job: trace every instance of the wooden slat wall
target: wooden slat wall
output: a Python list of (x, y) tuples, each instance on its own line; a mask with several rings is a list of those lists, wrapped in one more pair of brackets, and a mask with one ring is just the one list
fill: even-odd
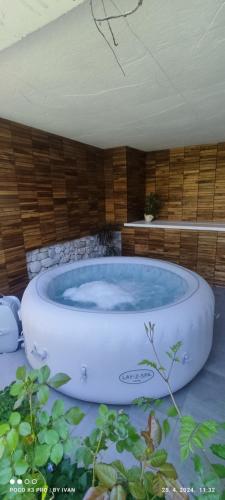
[(0, 293), (20, 294), (24, 289), (28, 280), (27, 275), (25, 254), (27, 250), (38, 248), (49, 244), (80, 237), (96, 232), (105, 222), (105, 199), (104, 168), (102, 150), (5, 120), (0, 119)]
[(170, 230), (161, 229), (123, 228), (122, 235), (122, 241), (123, 255), (134, 256), (139, 256), (163, 259), (176, 263), (195, 271), (211, 283), (225, 286), (225, 234), (220, 232), (204, 231)]
[[(225, 222), (225, 142), (217, 145), (203, 145), (146, 153), (146, 169), (145, 190), (146, 194), (150, 192), (157, 192), (163, 200), (163, 206), (159, 215), (159, 219), (185, 221), (210, 221)], [(220, 232), (155, 229), (154, 230), (133, 228), (124, 228), (122, 233), (123, 249), (123, 254), (145, 256), (168, 260), (194, 270), (204, 277), (210, 282), (219, 285), (225, 285), (225, 234)]]
[(127, 221), (127, 169), (126, 150), (125, 146), (120, 148), (114, 148), (105, 151), (104, 160), (105, 184), (105, 195), (106, 217), (107, 223), (116, 224), (121, 224)]
[(135, 149), (127, 147), (122, 147), (110, 149), (105, 151), (104, 156), (105, 173), (106, 219), (108, 223), (117, 224), (122, 224), (127, 221), (136, 220), (142, 217), (144, 208), (145, 188), (145, 153)]
[(163, 205), (159, 217), (161, 219), (176, 220), (199, 221), (216, 221), (225, 222), (225, 142), (217, 145), (201, 145), (147, 153), (146, 158), (146, 193), (151, 191), (159, 193), (163, 201)]
[(135, 149), (131, 148), (126, 148), (127, 179), (127, 221), (132, 221), (141, 219), (143, 216), (145, 201), (145, 153)]

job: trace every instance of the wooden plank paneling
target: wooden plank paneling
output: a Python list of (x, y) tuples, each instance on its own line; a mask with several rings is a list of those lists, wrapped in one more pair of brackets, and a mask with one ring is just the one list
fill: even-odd
[(195, 271), (205, 278), (209, 283), (221, 285), (225, 285), (225, 234), (220, 232), (204, 231), (170, 230), (172, 229), (130, 228), (124, 227), (122, 231), (122, 250), (124, 255), (133, 255), (160, 259), (176, 263)]
[(143, 217), (145, 198), (145, 153), (136, 149), (127, 147), (115, 148), (105, 151), (104, 156), (105, 184), (105, 201), (106, 219), (108, 223), (121, 224), (133, 220), (137, 220)]
[(127, 148), (126, 151), (127, 177), (127, 221), (132, 221), (144, 218), (143, 217), (145, 202), (145, 154), (135, 149), (131, 148)]
[(66, 139), (5, 120), (0, 119), (0, 293), (22, 293), (28, 281), (26, 266), (26, 251), (61, 241), (83, 236), (95, 232), (105, 223), (105, 202), (103, 156), (99, 149)]
[[(1, 150), (0, 165), (0, 218), (1, 240), (1, 262), (2, 272), (0, 278), (0, 289), (6, 290), (6, 278), (7, 280), (7, 293), (20, 293), (27, 284), (27, 276), (25, 255), (24, 248), (24, 241), (18, 191), (13, 147), (12, 132), (9, 123), (0, 122), (1, 134), (1, 141), (0, 146)], [(23, 152), (22, 147), (20, 152)]]
[(202, 221), (209, 221), (213, 220), (214, 200), (215, 181), (216, 175), (217, 146), (218, 145), (210, 145), (206, 146), (200, 146), (200, 162), (199, 169), (198, 192), (198, 199), (197, 216), (197, 220)]
[(225, 222), (225, 143), (219, 143), (217, 149), (217, 159), (216, 170), (215, 181), (214, 196), (213, 219), (215, 221)]
[(32, 130), (27, 127), (12, 125), (12, 140), (14, 153), (16, 174), (19, 200), (21, 214), (24, 243), (25, 248), (29, 247), (30, 249), (40, 247), (42, 246), (39, 209), (38, 199), (36, 185), (35, 169), (33, 159)]
[(218, 144), (200, 145), (161, 151), (155, 151), (146, 154), (146, 162), (145, 167), (146, 175), (145, 190), (146, 194), (150, 192), (157, 192), (162, 198), (163, 205), (158, 217), (159, 219), (185, 221), (216, 221), (225, 222), (225, 143)]
[(184, 148), (177, 149), (170, 150), (169, 178), (169, 189), (168, 212), (168, 220), (182, 220), (182, 213), (183, 209), (182, 205), (183, 199), (183, 194), (184, 160)]
[(169, 173), (170, 157), (170, 153), (168, 149), (164, 151), (160, 151), (156, 152), (156, 176), (155, 180), (156, 184), (156, 191), (159, 195), (162, 201), (162, 207), (160, 211), (159, 218), (164, 219), (168, 219), (168, 213), (169, 191)]

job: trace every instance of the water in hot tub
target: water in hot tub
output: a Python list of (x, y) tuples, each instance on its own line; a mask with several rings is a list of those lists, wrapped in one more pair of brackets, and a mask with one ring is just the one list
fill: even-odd
[(89, 265), (72, 270), (59, 275), (50, 282), (48, 293), (50, 298), (59, 303), (81, 309), (88, 309), (98, 311), (129, 311), (146, 310), (167, 305), (175, 302), (184, 296), (188, 289), (188, 285), (185, 279), (174, 272), (169, 271), (159, 267), (155, 267), (147, 265), (129, 264), (108, 264)]

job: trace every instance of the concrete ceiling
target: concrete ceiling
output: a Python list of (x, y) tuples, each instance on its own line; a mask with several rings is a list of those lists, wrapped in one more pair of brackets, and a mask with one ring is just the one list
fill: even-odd
[(35, 31), (55, 20), (85, 1), (86, 0), (4, 0), (0, 0), (0, 51), (16, 43)]
[[(143, 6), (129, 20), (129, 26), (123, 19), (112, 23), (119, 43), (117, 54), (125, 71), (123, 76), (106, 44), (97, 31), (90, 14), (89, 0), (84, 1), (76, 8), (74, 0), (4, 0), (0, 0), (0, 16), (3, 7), (7, 5), (7, 26), (1, 16), (0, 61), (0, 116), (104, 148), (122, 145), (127, 145), (146, 150), (158, 149), (183, 145), (225, 141), (225, 0), (144, 0)], [(23, 4), (26, 21), (20, 25), (18, 20), (14, 23), (14, 3)], [(137, 0), (113, 0), (122, 11), (136, 5)], [(43, 13), (44, 5), (48, 5), (48, 16), (44, 15), (41, 24), (40, 17), (30, 10), (30, 4)], [(112, 13), (116, 12), (110, 0), (104, 1)], [(96, 8), (101, 0), (95, 0)]]

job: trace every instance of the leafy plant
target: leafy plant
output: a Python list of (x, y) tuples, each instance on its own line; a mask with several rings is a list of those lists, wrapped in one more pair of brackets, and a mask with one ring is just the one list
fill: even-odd
[[(167, 416), (160, 422), (155, 414), (162, 401), (144, 397), (137, 399), (134, 403), (148, 413), (146, 428), (139, 432), (132, 424), (128, 415), (123, 410), (117, 411), (100, 404), (94, 429), (85, 437), (75, 437), (71, 432), (74, 426), (78, 425), (85, 415), (77, 406), (65, 410), (63, 401), (57, 399), (53, 404), (50, 412), (45, 407), (49, 397), (49, 387), (58, 388), (70, 380), (69, 376), (60, 373), (51, 378), (48, 366), (44, 366), (40, 369), (28, 371), (24, 366), (17, 369), (15, 382), (3, 392), (4, 396), (15, 403), (8, 407), (8, 419), (0, 420), (0, 499), (37, 500), (76, 498), (77, 500), (151, 500), (175, 498), (179, 500), (184, 500), (188, 498), (179, 481), (176, 469), (169, 460), (167, 451), (162, 445), (163, 439), (167, 437), (171, 428), (170, 419), (177, 418), (180, 429), (179, 441), (181, 460), (185, 461), (188, 457), (192, 458), (199, 488), (193, 485), (193, 495), (198, 500), (225, 500), (222, 492), (225, 475), (225, 444), (212, 443), (209, 449), (213, 460), (209, 457), (205, 449), (208, 441), (217, 436), (219, 430), (225, 430), (225, 424), (212, 419), (197, 423), (191, 415), (183, 415), (173, 395), (170, 383), (171, 374), (175, 365), (180, 362), (179, 353), (182, 343), (178, 342), (167, 351), (169, 363), (166, 369), (162, 364), (155, 343), (155, 325), (150, 323), (144, 327), (154, 355), (154, 360), (145, 359), (139, 364), (149, 366), (157, 372), (167, 386), (172, 402), (167, 412)], [(136, 461), (135, 466), (127, 468), (120, 459), (105, 464), (103, 453), (113, 445), (118, 453), (129, 452)], [(10, 489), (9, 482), (11, 478), (22, 480), (23, 484), (35, 481), (35, 491), (27, 485), (22, 493)], [(75, 487), (76, 493), (68, 494), (63, 489)]]
[[(160, 424), (152, 411), (148, 419), (147, 428), (139, 434), (131, 423), (128, 415), (123, 411), (118, 412), (111, 410), (105, 405), (99, 405), (99, 414), (96, 420), (96, 427), (89, 436), (79, 443), (75, 454), (75, 458), (78, 464), (86, 467), (91, 466), (92, 470), (92, 485), (89, 489), (84, 498), (85, 500), (102, 499), (104, 495), (109, 494), (111, 499), (140, 499), (147, 500), (154, 497), (163, 498), (165, 497), (164, 491), (168, 484), (172, 484), (179, 489), (179, 484), (177, 481), (177, 474), (173, 465), (167, 461), (168, 455), (166, 450), (159, 448), (162, 438), (162, 432)], [(120, 460), (116, 460), (109, 464), (99, 461), (101, 452), (107, 449), (112, 442), (114, 444), (118, 453), (129, 452), (136, 459), (137, 463), (134, 467), (127, 469)]]
[[(43, 488), (45, 491), (40, 498), (46, 498), (48, 487), (43, 469), (49, 461), (56, 465), (60, 463), (64, 455), (69, 452), (74, 443), (70, 435), (70, 425), (78, 425), (85, 415), (76, 406), (65, 411), (63, 401), (55, 400), (50, 413), (43, 408), (49, 399), (49, 387), (58, 388), (70, 380), (71, 378), (61, 372), (50, 378), (50, 370), (47, 365), (38, 370), (27, 371), (25, 366), (18, 368), (16, 374), (16, 382), (11, 385), (9, 394), (14, 397), (14, 406), (7, 423), (0, 423), (0, 496), (5, 500), (13, 498), (31, 500), (38, 498), (35, 493), (27, 491), (21, 495), (10, 491), (9, 482), (11, 478), (17, 478), (28, 481), (36, 480), (36, 488)], [(25, 403), (27, 410), (25, 415), (19, 411)]]
[(148, 215), (152, 215), (155, 217), (157, 216), (162, 205), (162, 202), (159, 195), (156, 193), (151, 192), (146, 196), (145, 203), (145, 214)]
[(109, 224), (103, 226), (97, 235), (98, 241), (101, 246), (105, 247), (105, 256), (116, 256), (118, 255), (118, 251), (115, 245), (114, 238), (114, 230), (115, 230), (113, 226)]
[[(145, 325), (146, 334), (151, 345), (155, 360), (144, 359), (140, 364), (149, 366), (154, 369), (163, 380), (167, 386), (173, 405), (168, 409), (167, 414), (169, 418), (177, 417), (180, 425), (179, 437), (180, 453), (181, 460), (185, 460), (190, 456), (192, 456), (195, 471), (201, 479), (201, 486), (200, 491), (202, 490), (204, 494), (196, 495), (195, 498), (209, 500), (221, 500), (221, 493), (224, 488), (224, 484), (220, 481), (225, 478), (225, 465), (218, 463), (211, 463), (207, 455), (205, 448), (207, 441), (211, 440), (221, 429), (225, 429), (225, 423), (220, 423), (213, 419), (201, 422), (197, 422), (192, 416), (188, 415), (183, 416), (181, 411), (177, 404), (171, 388), (170, 381), (171, 374), (175, 364), (180, 362), (178, 353), (183, 343), (179, 342), (170, 347), (169, 351), (166, 353), (170, 361), (169, 369), (166, 369), (161, 362), (155, 344), (155, 324), (150, 323)], [(221, 459), (225, 459), (225, 444), (212, 444), (210, 448), (212, 453)], [(170, 428), (169, 419), (164, 419), (162, 426), (165, 436), (169, 433)], [(147, 404), (151, 405), (155, 403), (151, 399), (147, 402), (142, 400), (136, 400), (135, 404), (142, 406)], [(198, 450), (202, 453), (203, 459), (196, 453)], [(204, 461), (208, 465), (204, 468)], [(225, 496), (225, 489), (223, 495)]]
[[(13, 410), (15, 399), (10, 393), (11, 388), (12, 384), (11, 385), (4, 388), (4, 390), (0, 391), (0, 422), (3, 423), (8, 421), (11, 413)], [(24, 415), (26, 415), (28, 410), (28, 401), (23, 401), (20, 408), (20, 413)]]
[[(61, 490), (57, 492), (57, 500), (68, 500), (69, 496), (69, 492), (62, 492), (65, 487), (69, 490), (76, 488), (75, 496), (76, 500), (82, 500), (87, 490), (91, 487), (92, 481), (92, 470), (80, 467), (78, 467), (76, 463), (71, 462), (70, 458), (65, 458), (56, 466), (50, 464), (44, 471), (49, 491)], [(71, 497), (74, 498), (73, 493)]]

